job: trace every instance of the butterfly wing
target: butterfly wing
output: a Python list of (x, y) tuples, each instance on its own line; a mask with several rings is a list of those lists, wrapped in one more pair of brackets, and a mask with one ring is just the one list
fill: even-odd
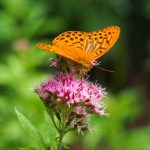
[(61, 46), (62, 45), (58, 46), (54, 45), (49, 45), (44, 43), (40, 43), (36, 45), (38, 46), (38, 47), (43, 50), (49, 51), (53, 53), (57, 54), (61, 56), (63, 56), (74, 61), (76, 61), (77, 57), (76, 59), (77, 53), (76, 55), (72, 55), (75, 53), (70, 53), (72, 52), (68, 51), (68, 49)]
[(80, 63), (80, 62), (83, 58), (83, 43), (86, 33), (87, 32), (75, 31), (69, 31), (65, 32), (59, 35), (52, 41), (52, 45), (48, 45), (43, 43), (39, 43), (38, 46), (40, 48), (44, 50), (50, 51), (59, 55), (63, 56), (76, 62)]
[(91, 32), (87, 33), (87, 37), (86, 35), (85, 40), (86, 41), (84, 47), (84, 51), (85, 57), (87, 62), (90, 63), (101, 57), (103, 55), (114, 45), (118, 38), (120, 33), (120, 28), (116, 26), (109, 26), (111, 27), (104, 28), (104, 29), (93, 32)]

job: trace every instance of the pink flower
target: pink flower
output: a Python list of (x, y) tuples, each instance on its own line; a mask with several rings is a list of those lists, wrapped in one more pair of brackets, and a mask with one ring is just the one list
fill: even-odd
[(41, 83), (41, 85), (40, 87), (36, 87), (34, 90), (46, 104), (47, 102), (51, 103), (53, 95), (54, 96), (56, 97), (56, 103), (65, 103), (67, 107), (71, 108), (74, 107), (74, 109), (73, 111), (78, 115), (82, 115), (84, 116), (88, 114), (88, 113), (92, 113), (101, 115), (105, 115), (104, 106), (102, 100), (102, 98), (106, 95), (105, 91), (100, 85), (87, 81), (87, 79), (79, 78), (72, 74), (58, 73), (54, 78), (54, 79)]

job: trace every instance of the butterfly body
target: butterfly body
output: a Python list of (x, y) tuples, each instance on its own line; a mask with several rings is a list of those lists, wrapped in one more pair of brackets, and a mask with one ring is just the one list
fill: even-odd
[(104, 29), (92, 32), (71, 31), (68, 31), (63, 33), (59, 35), (52, 41), (52, 45), (48, 45), (43, 43), (39, 43), (38, 46), (40, 48), (54, 53), (67, 58), (80, 64), (88, 68), (92, 68), (93, 66), (93, 62), (97, 59), (99, 58), (107, 52), (114, 44), (117, 40), (119, 36), (120, 32), (120, 28), (116, 26), (111, 26), (104, 28)]

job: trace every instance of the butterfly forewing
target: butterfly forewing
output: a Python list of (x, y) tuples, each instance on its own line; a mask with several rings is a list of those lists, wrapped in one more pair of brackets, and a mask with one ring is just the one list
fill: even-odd
[[(115, 43), (119, 36), (120, 32), (120, 31), (119, 27), (115, 26), (109, 26), (111, 27), (104, 28), (104, 29), (93, 32), (88, 33), (88, 35), (91, 35), (91, 37), (86, 37), (87, 41), (89, 41), (91, 40), (93, 44), (92, 45), (90, 48), (86, 49), (86, 46), (85, 49), (87, 56), (85, 56), (89, 59), (86, 61), (91, 62), (97, 59), (106, 53)], [(85, 42), (87, 43), (89, 42)]]
[(53, 42), (55, 43), (56, 42), (61, 41), (69, 45), (70, 46), (75, 46), (81, 48), (82, 48), (83, 44), (82, 43), (84, 39), (86, 32), (76, 31), (68, 31), (66, 32), (65, 32), (56, 37)]
[(54, 43), (52, 44), (59, 47), (59, 52), (62, 51), (66, 50), (68, 51), (64, 53), (63, 56), (69, 58), (71, 55), (71, 59), (70, 57), (71, 60), (73, 56), (74, 57), (76, 62), (80, 63), (80, 60), (84, 59), (83, 58), (83, 44), (86, 33), (87, 32), (75, 31), (69, 31), (65, 32), (61, 34), (54, 39), (52, 43)]
[(71, 50), (72, 52), (71, 47), (73, 47), (81, 51), (83, 50), (83, 42), (86, 34), (85, 32), (77, 31), (69, 31), (65, 32), (56, 37), (53, 41), (53, 44), (60, 44), (61, 42), (62, 46), (66, 47), (64, 46), (69, 46), (70, 48), (70, 52)]

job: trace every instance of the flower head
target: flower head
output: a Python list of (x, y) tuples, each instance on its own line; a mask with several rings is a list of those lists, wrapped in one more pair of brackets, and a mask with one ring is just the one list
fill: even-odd
[(82, 78), (82, 79), (77, 78), (72, 74), (68, 74), (60, 73), (56, 75), (53, 80), (49, 80), (45, 82), (41, 83), (41, 84), (40, 88), (35, 88), (35, 92), (45, 101), (51, 101), (52, 94), (53, 95), (57, 97), (57, 101), (58, 103), (62, 102), (66, 102), (66, 105), (69, 107), (83, 103), (85, 106), (91, 106), (92, 109), (94, 113), (102, 115), (104, 114), (101, 114), (101, 110), (103, 109), (102, 99), (105, 95), (105, 91), (104, 90), (101, 86), (97, 84), (97, 85)]
[(48, 80), (45, 82), (41, 83), (40, 87), (37, 87), (33, 90), (38, 94), (45, 104), (48, 104), (48, 106), (52, 106), (54, 111), (60, 114), (60, 113), (65, 114), (67, 110), (68, 116), (68, 124), (70, 125), (74, 124), (73, 128), (74, 127), (78, 128), (84, 125), (87, 119), (89, 114), (94, 114), (105, 115), (104, 106), (102, 99), (106, 94), (104, 90), (101, 86), (97, 84), (93, 84), (92, 82), (87, 81), (87, 79), (79, 78), (78, 78), (74, 75), (72, 73), (68, 74), (63, 73), (59, 73), (53, 78), (55, 79)]

